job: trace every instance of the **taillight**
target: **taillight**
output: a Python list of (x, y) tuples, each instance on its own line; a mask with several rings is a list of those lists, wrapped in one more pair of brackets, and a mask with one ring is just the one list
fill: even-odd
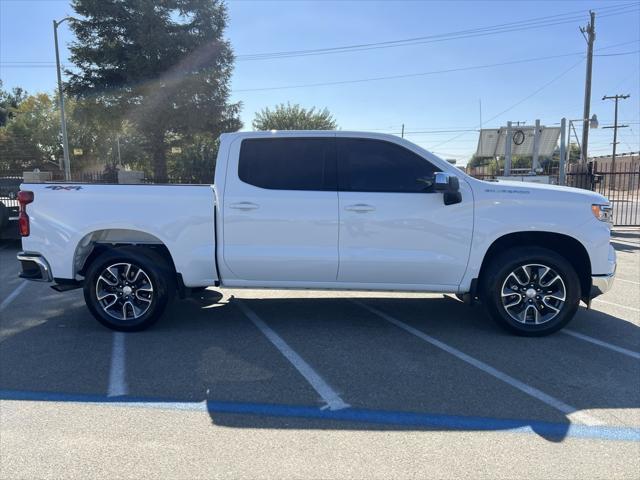
[(27, 237), (30, 233), (30, 224), (29, 217), (26, 211), (26, 206), (34, 201), (34, 193), (30, 191), (19, 191), (17, 198), (20, 206), (19, 209), (19, 213), (18, 222), (19, 232), (22, 237)]

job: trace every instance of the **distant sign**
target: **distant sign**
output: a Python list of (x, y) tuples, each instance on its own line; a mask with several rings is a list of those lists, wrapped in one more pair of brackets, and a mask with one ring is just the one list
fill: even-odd
[(525, 133), (521, 130), (517, 130), (513, 135), (513, 143), (516, 145), (521, 145), (525, 142), (526, 137)]
[(77, 156), (79, 156), (83, 155), (83, 149), (79, 148), (74, 148), (73, 150), (73, 154)]
[(181, 147), (171, 147), (171, 153), (174, 154), (178, 154), (182, 153), (182, 151)]
[[(507, 135), (507, 128), (503, 127), (499, 129), (484, 129), (480, 131), (480, 136), (476, 153), (476, 156), (483, 157), (503, 156), (505, 153), (505, 143)], [(535, 126), (520, 126), (512, 128), (511, 139), (511, 151), (512, 155), (532, 155), (534, 142)], [(560, 136), (560, 127), (540, 127), (539, 136), (539, 150), (538, 152), (540, 156), (551, 156), (555, 150)]]

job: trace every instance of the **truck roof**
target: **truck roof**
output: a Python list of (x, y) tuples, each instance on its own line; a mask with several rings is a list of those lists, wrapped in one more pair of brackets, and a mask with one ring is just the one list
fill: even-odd
[(459, 174), (464, 172), (449, 163), (445, 160), (425, 149), (407, 140), (396, 135), (386, 133), (359, 131), (327, 130), (272, 130), (270, 131), (242, 131), (222, 134), (221, 138), (231, 142), (235, 139), (256, 138), (275, 138), (298, 137), (349, 137), (375, 139), (388, 141), (398, 144), (423, 156), (440, 166), (445, 171), (450, 171)]
[(318, 136), (325, 137), (336, 136), (359, 137), (368, 138), (377, 137), (396, 140), (401, 137), (391, 134), (375, 132), (357, 131), (329, 130), (270, 130), (268, 131), (243, 131), (221, 134), (225, 136), (249, 138), (254, 137), (299, 137)]

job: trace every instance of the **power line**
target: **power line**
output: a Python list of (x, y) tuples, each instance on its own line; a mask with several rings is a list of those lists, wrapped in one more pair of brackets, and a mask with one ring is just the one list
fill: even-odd
[(572, 53), (540, 57), (489, 64), (429, 71), (414, 73), (375, 77), (370, 77), (358, 79), (331, 81), (332, 82), (320, 82), (303, 84), (253, 88), (245, 89), (234, 89), (233, 92), (252, 92), (315, 87), (339, 85), (396, 79), (425, 76), (444, 73), (448, 73), (473, 70), (533, 62), (557, 58), (561, 58), (570, 56), (583, 55), (581, 51)]
[(640, 52), (640, 50), (634, 50), (636, 51), (624, 52), (608, 54), (596, 54), (593, 56), (599, 57), (616, 56), (620, 56), (632, 54)]
[[(296, 50), (238, 55), (236, 57), (236, 61), (246, 61), (311, 56), (398, 47), (402, 46), (417, 45), (467, 38), (499, 34), (565, 24), (581, 20), (583, 16), (583, 10), (578, 10), (566, 13), (532, 18), (508, 23), (438, 34), (387, 41), (347, 45), (343, 46), (301, 50)], [(637, 3), (629, 3), (600, 8), (598, 11), (603, 13), (599, 17), (606, 17), (631, 13), (639, 10)]]
[[(564, 76), (583, 62), (584, 57), (577, 62), (573, 64), (568, 68), (555, 77), (538, 88), (528, 95), (501, 112), (484, 121), (484, 123), (492, 121), (515, 108), (529, 99), (533, 97), (546, 88)], [(463, 132), (449, 139), (432, 146), (434, 149), (457, 139), (466, 134), (466, 132)]]
[[(23, 61), (17, 60), (15, 61), (0, 61), (0, 65), (4, 68), (52, 68), (56, 66), (55, 62), (49, 61), (31, 61), (27, 60)], [(598, 51), (605, 50), (635, 43), (640, 43), (640, 39), (618, 43), (599, 48)], [(571, 53), (554, 56), (538, 57), (531, 59), (526, 59), (518, 62), (523, 62), (554, 58), (558, 57), (576, 55), (583, 53), (581, 52), (574, 52), (576, 53)], [(593, 56), (617, 56), (634, 54), (639, 52), (639, 50), (632, 51), (610, 54), (599, 54)], [(62, 64), (62, 66), (66, 68), (73, 67), (73, 64)], [(623, 80), (626, 82), (629, 78)], [(280, 89), (285, 87), (276, 87)]]
[[(242, 89), (234, 89), (233, 93), (268, 91), (290, 89), (305, 88), (340, 85), (407, 78), (419, 77), (437, 74), (483, 69), (503, 66), (534, 62), (552, 59), (583, 55), (583, 52), (574, 52), (570, 53), (539, 57), (488, 64), (464, 67), (458, 67), (454, 68), (414, 73), (356, 79), (346, 80), (339, 80), (327, 82), (319, 82), (291, 85), (285, 85), (269, 87), (262, 87)], [(633, 52), (628, 52), (625, 54), (639, 53), (640, 49)], [(612, 48), (621, 44), (616, 44), (605, 48)], [(626, 44), (631, 42), (623, 42)]]
[[(561, 14), (539, 17), (490, 26), (433, 35), (381, 42), (368, 43), (326, 48), (237, 55), (235, 61), (261, 60), (319, 55), (404, 46), (414, 45), (497, 34), (569, 23), (580, 20), (582, 16), (582, 10)], [(598, 12), (605, 12), (599, 16), (602, 18), (610, 16), (626, 14), (640, 10), (637, 3), (628, 3), (599, 8)], [(15, 61), (11, 62), (0, 62), (6, 66), (17, 68), (40, 68), (49, 67), (53, 62), (39, 61)], [(558, 19), (562, 17), (568, 17), (559, 22), (548, 22), (549, 19)]]

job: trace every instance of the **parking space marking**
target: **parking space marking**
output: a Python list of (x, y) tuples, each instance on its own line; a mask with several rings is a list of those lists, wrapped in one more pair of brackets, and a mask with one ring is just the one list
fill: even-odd
[(246, 316), (267, 338), (298, 371), (307, 381), (321, 397), (326, 404), (329, 410), (338, 410), (348, 408), (351, 406), (341, 399), (341, 398), (309, 364), (296, 352), (250, 308), (245, 303), (240, 300), (236, 299), (235, 303)]
[(7, 298), (0, 303), (0, 312), (1, 312), (12, 302), (13, 302), (26, 286), (28, 281), (24, 281), (18, 285), (7, 297)]
[(128, 394), (128, 387), (126, 381), (126, 350), (125, 341), (126, 337), (123, 332), (113, 332), (112, 352), (109, 377), (108, 391), (107, 396), (112, 397), (124, 396)]
[(615, 281), (620, 281), (633, 284), (636, 285), (640, 285), (640, 282), (633, 281), (616, 277)]
[(603, 422), (545, 393), (540, 390), (521, 381), (431, 336), (375, 308), (356, 300), (351, 301), (385, 320), (436, 347), (448, 353), (490, 375), (502, 381), (528, 395), (539, 400), (566, 415), (571, 415), (572, 418), (586, 425), (603, 425)]
[(565, 328), (560, 331), (563, 333), (574, 337), (591, 343), (617, 352), (635, 359), (640, 360), (640, 353), (621, 347), (612, 344), (578, 332), (570, 329)]
[(592, 301), (621, 308), (626, 309), (637, 312), (640, 312), (640, 308), (632, 307), (612, 302), (605, 301), (598, 298), (597, 298)]

